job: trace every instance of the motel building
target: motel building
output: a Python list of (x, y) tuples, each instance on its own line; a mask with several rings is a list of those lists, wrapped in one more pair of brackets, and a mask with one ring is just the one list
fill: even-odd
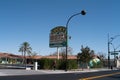
[[(36, 56), (27, 56), (25, 57), (23, 56), (10, 53), (6, 53), (0, 52), (0, 68), (6, 67), (10, 66), (8, 67), (19, 66), (24, 66), (25, 64), (24, 65), (24, 60), (25, 58), (27, 62), (25, 63), (29, 66), (33, 66), (34, 62), (34, 61), (39, 60), (43, 58), (54, 59), (58, 59), (58, 56), (50, 56), (52, 55), (48, 56), (38, 56), (40, 55)], [(76, 59), (78, 58), (74, 55), (70, 55), (72, 56), (68, 56), (68, 59)], [(62, 59), (62, 56), (59, 56), (59, 59)]]
[[(2, 68), (7, 66), (11, 67), (10, 66), (12, 67), (15, 66), (24, 66), (25, 64), (23, 62), (24, 59), (26, 59), (27, 63), (26, 64), (28, 65), (32, 65), (33, 66), (35, 60), (39, 60), (43, 58), (54, 59), (58, 59), (58, 56), (50, 56), (52, 55), (48, 56), (38, 56), (40, 55), (36, 56), (26, 56), (26, 57), (19, 55), (8, 53), (6, 53), (0, 52), (0, 68)], [(120, 68), (120, 56), (117, 60), (116, 58), (116, 66), (114, 67), (119, 68)], [(74, 59), (75, 60), (76, 59), (77, 61), (77, 56), (75, 55), (68, 55), (68, 59)], [(114, 66), (114, 61), (112, 58), (110, 61), (112, 66), (112, 63)], [(62, 59), (62, 56), (59, 56), (59, 59)], [(106, 58), (105, 63), (107, 63), (108, 62)], [(107, 67), (107, 64), (105, 64), (103, 65)]]

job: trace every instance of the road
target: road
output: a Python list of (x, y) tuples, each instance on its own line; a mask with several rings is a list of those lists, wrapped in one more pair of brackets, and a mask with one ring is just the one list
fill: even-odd
[(120, 70), (114, 70), (110, 71), (106, 71), (94, 72), (85, 73), (81, 74), (77, 74), (78, 78), (78, 80), (120, 80)]
[[(21, 75), (14, 75), (0, 76), (0, 80), (120, 80), (120, 70), (112, 70), (110, 71), (106, 71), (92, 72), (83, 73), (79, 72), (69, 73), (63, 73), (57, 74), (59, 73), (55, 74), (47, 74), (43, 73), (39, 74), (38, 72), (38, 74), (24, 75), (25, 74)], [(11, 73), (13, 73), (12, 71)]]

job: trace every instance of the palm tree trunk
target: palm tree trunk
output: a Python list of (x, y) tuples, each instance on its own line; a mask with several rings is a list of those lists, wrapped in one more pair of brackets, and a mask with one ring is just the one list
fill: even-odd
[(22, 64), (24, 64), (24, 54), (22, 50)]
[(26, 51), (24, 51), (24, 63), (26, 69)]

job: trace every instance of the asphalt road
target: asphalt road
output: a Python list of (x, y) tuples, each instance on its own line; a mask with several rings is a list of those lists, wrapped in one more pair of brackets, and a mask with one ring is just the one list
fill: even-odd
[(114, 70), (110, 71), (105, 71), (95, 72), (91, 72), (87, 73), (77, 74), (78, 78), (78, 80), (120, 80), (120, 70)]
[(120, 70), (114, 70), (110, 71), (106, 71), (94, 72), (80, 73), (68, 73), (54, 74), (39, 74), (25, 75), (12, 75), (4, 76), (0, 76), (0, 80), (120, 80)]

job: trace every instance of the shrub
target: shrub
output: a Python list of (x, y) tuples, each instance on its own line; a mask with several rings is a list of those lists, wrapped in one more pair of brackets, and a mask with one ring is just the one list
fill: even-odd
[(38, 59), (38, 63), (40, 67), (40, 69), (51, 69), (52, 64), (53, 60), (51, 59), (43, 58), (39, 60)]
[[(55, 60), (56, 59), (51, 59), (43, 58), (39, 60), (38, 61), (38, 65), (40, 65), (40, 69), (53, 69), (53, 63)], [(66, 67), (66, 60), (60, 59), (61, 60), (56, 60), (56, 69), (63, 69), (63, 71)], [(67, 69), (76, 69), (77, 67), (77, 60), (68, 60), (67, 63)]]

